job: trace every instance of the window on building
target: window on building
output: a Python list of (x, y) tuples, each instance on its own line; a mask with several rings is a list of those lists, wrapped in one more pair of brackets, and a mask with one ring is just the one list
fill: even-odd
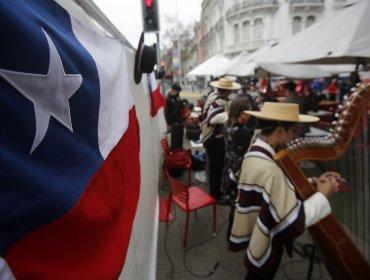
[(250, 40), (250, 25), (249, 21), (244, 21), (242, 27), (243, 41), (246, 42)]
[(239, 29), (239, 25), (237, 24), (235, 24), (234, 27), (234, 33), (233, 31), (234, 35), (234, 43), (239, 43), (240, 41)]
[(313, 16), (308, 16), (306, 20), (306, 27), (308, 27), (315, 23), (315, 17)]
[(253, 32), (254, 41), (255, 40), (259, 40), (263, 39), (263, 23), (262, 19), (259, 18), (254, 21)]
[(301, 17), (297, 17), (299, 16), (293, 18), (292, 29), (292, 33), (293, 35), (299, 32), (300, 30), (301, 32), (301, 28), (302, 22)]

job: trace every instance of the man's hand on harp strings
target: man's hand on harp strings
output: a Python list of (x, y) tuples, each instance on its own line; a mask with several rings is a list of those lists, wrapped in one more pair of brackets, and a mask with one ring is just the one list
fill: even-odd
[(314, 186), (315, 186), (317, 191), (322, 193), (327, 197), (331, 196), (333, 194), (338, 191), (339, 186), (346, 180), (342, 178), (339, 173), (335, 172), (325, 172), (317, 178), (317, 177), (310, 178), (310, 183)]

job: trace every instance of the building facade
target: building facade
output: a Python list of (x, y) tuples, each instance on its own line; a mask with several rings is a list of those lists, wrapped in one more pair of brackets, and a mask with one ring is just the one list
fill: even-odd
[(218, 53), (220, 53), (230, 58), (239, 54), (243, 51), (253, 52), (271, 40), (280, 41), (289, 37), (318, 21), (333, 14), (337, 10), (357, 1), (355, 0), (203, 0), (201, 8), (201, 18), (199, 23), (195, 26), (197, 57), (197, 64)]

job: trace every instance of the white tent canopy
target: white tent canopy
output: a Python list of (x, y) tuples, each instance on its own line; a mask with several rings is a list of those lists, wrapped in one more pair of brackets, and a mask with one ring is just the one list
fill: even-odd
[(186, 75), (191, 76), (221, 76), (225, 74), (226, 73), (226, 69), (230, 62), (230, 60), (224, 56), (220, 54), (216, 54), (201, 64), (196, 67)]
[(261, 57), (258, 62), (265, 63), (297, 63), (301, 62), (318, 63), (350, 63), (355, 64), (358, 57), (370, 57), (370, 34), (369, 30), (370, 22), (370, 0), (364, 0), (341, 10), (329, 18), (319, 22), (296, 34), (272, 48)]
[(322, 65), (294, 64), (270, 63), (259, 63), (259, 61), (263, 59), (266, 53), (268, 52), (277, 45), (277, 41), (271, 41), (253, 53), (243, 52), (232, 61), (225, 72), (230, 75), (241, 76), (253, 76), (251, 75), (266, 76), (268, 72), (273, 75), (284, 76), (288, 78), (305, 79), (311, 79), (321, 77), (329, 77), (334, 74), (353, 71), (355, 67), (354, 65), (330, 65), (326, 66)]
[(266, 76), (267, 72), (276, 75), (294, 79), (312, 79), (317, 78), (330, 77), (332, 74), (322, 69), (318, 66), (314, 65), (296, 64), (281, 64), (274, 63), (270, 64), (260, 64), (260, 68), (258, 71), (258, 76)]
[(232, 61), (229, 65), (226, 71), (226, 73), (230, 75), (241, 76), (250, 76), (255, 74), (255, 71), (257, 67), (258, 69), (258, 64), (256, 63), (259, 59), (261, 57), (273, 46), (277, 44), (277, 42), (275, 41), (271, 41), (266, 44), (257, 50), (252, 53), (244, 52), (243, 52)]
[(258, 76), (267, 76), (267, 72), (273, 75), (283, 76), (288, 78), (297, 79), (309, 79), (329, 77), (335, 74), (351, 72), (355, 70), (355, 65), (351, 64), (349, 65), (345, 64), (335, 65), (320, 65), (298, 64), (294, 64), (264, 63), (259, 64), (260, 69), (256, 72)]

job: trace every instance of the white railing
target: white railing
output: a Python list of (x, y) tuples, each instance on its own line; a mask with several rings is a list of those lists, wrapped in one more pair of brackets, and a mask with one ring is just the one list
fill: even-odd
[(245, 0), (240, 3), (238, 3), (234, 5), (226, 11), (226, 16), (230, 16), (232, 14), (241, 12), (243, 10), (249, 9), (251, 8), (263, 6), (264, 7), (268, 6), (275, 7), (277, 8), (278, 6), (279, 5), (277, 0)]
[(291, 4), (297, 4), (295, 3), (299, 4), (297, 3), (302, 4), (313, 4), (322, 3), (323, 5), (324, 1), (325, 0), (291, 0)]
[(260, 39), (262, 40), (257, 40), (245, 42), (229, 45), (226, 48), (226, 52), (229, 53), (241, 52), (246, 50), (247, 51), (252, 51), (258, 49), (268, 42), (268, 40)]

